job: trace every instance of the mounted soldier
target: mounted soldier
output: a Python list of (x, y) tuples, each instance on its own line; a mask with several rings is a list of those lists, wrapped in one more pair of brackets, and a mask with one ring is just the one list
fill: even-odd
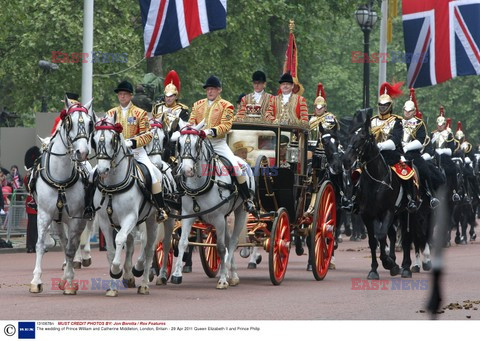
[(407, 209), (412, 212), (418, 209), (417, 194), (417, 190), (414, 181), (414, 171), (407, 165), (401, 161), (401, 157), (404, 152), (402, 145), (402, 139), (404, 135), (402, 121), (401, 117), (393, 114), (393, 98), (402, 95), (401, 87), (403, 83), (396, 83), (393, 86), (386, 82), (380, 86), (380, 96), (378, 102), (378, 106), (379, 114), (371, 118), (371, 131), (375, 138), (378, 147), (386, 163), (393, 168), (402, 181), (403, 186), (407, 193)]
[(430, 207), (434, 208), (438, 206), (439, 200), (433, 196), (432, 192), (434, 188), (431, 177), (432, 175), (426, 162), (421, 156), (421, 152), (426, 144), (428, 143), (426, 126), (420, 115), (415, 96), (415, 91), (412, 87), (410, 90), (410, 99), (406, 101), (403, 107), (403, 117), (402, 121), (403, 131), (402, 145), (405, 159), (412, 162), (419, 171), (420, 181), (424, 188), (427, 195), (430, 199)]
[(455, 134), (456, 141), (458, 141), (458, 147), (455, 151), (454, 156), (462, 158), (464, 165), (464, 171), (465, 179), (468, 184), (468, 195), (472, 198), (479, 199), (479, 186), (476, 177), (474, 176), (473, 161), (475, 157), (472, 144), (467, 141), (466, 136), (462, 128), (462, 124), (459, 120), (457, 123), (457, 130)]
[(318, 83), (316, 98), (314, 102), (314, 113), (310, 116), (312, 116), (309, 121), (310, 130), (309, 135), (309, 151), (314, 153), (312, 164), (312, 168), (324, 168), (326, 163), (321, 161), (325, 159), (325, 153), (321, 142), (322, 132), (320, 131), (328, 131), (336, 134), (339, 129), (339, 124), (335, 115), (328, 111), (325, 92), (322, 83)]
[(164, 85), (164, 99), (158, 103), (155, 104), (152, 110), (152, 117), (166, 125), (169, 133), (171, 134), (178, 129), (178, 124), (179, 120), (183, 120), (185, 123), (188, 122), (190, 116), (188, 107), (178, 101), (181, 87), (179, 76), (175, 70), (171, 70), (165, 78)]
[(426, 152), (431, 156), (434, 152), (435, 158), (445, 172), (447, 180), (450, 185), (453, 192), (452, 199), (454, 202), (458, 202), (460, 198), (456, 191), (458, 185), (457, 182), (455, 166), (451, 158), (456, 148), (454, 138), (450, 128), (448, 126), (443, 105), (440, 108), (440, 113), (436, 120), (437, 124), (437, 129), (431, 133), (431, 141), (434, 151)]

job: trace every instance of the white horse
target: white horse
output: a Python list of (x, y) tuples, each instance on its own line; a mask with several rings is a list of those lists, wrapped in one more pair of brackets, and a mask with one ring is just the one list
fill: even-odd
[(63, 228), (57, 230), (65, 252), (66, 264), (63, 276), (59, 286), (67, 294), (75, 294), (79, 286), (71, 282), (74, 278), (73, 259), (80, 242), (80, 237), (85, 227), (86, 222), (82, 217), (84, 210), (84, 196), (85, 190), (82, 181), (82, 161), (86, 160), (89, 153), (88, 139), (94, 123), (94, 118), (91, 108), (91, 101), (84, 106), (73, 104), (65, 97), (68, 110), (63, 114), (61, 127), (52, 138), (47, 149), (43, 152), (35, 185), (35, 191), (34, 195), (38, 208), (37, 222), (38, 236), (36, 247), (36, 261), (30, 288), (30, 293), (39, 293), (43, 291), (43, 284), (41, 279), (42, 271), (41, 265), (45, 248), (45, 241), (49, 225), (55, 220), (69, 226), (66, 233)]
[[(165, 128), (163, 122), (151, 119), (150, 124), (153, 135), (152, 141), (144, 147), (152, 163), (162, 172), (162, 183), (164, 195), (167, 199), (169, 195), (176, 193), (177, 189), (171, 166), (163, 160), (163, 156), (165, 145), (168, 140), (168, 133)], [(175, 218), (169, 218), (163, 222), (164, 230), (163, 238), (162, 242), (163, 246), (163, 257), (162, 266), (159, 271), (159, 275), (155, 285), (163, 285), (167, 284), (168, 278), (168, 260), (173, 232), (175, 224)], [(143, 252), (139, 259), (140, 261), (144, 256)], [(155, 240), (155, 246), (158, 244), (159, 240)]]
[[(217, 283), (217, 289), (226, 289), (230, 285), (234, 286), (240, 283), (234, 258), (234, 252), (238, 244), (239, 234), (246, 224), (247, 214), (243, 207), (243, 201), (233, 188), (232, 177), (223, 170), (227, 169), (214, 152), (212, 146), (202, 130), (203, 121), (196, 126), (189, 126), (180, 121), (179, 125), (181, 129), (178, 139), (179, 152), (179, 171), (182, 175), (181, 184), (186, 194), (182, 197), (182, 232), (179, 244), (179, 252), (171, 282), (179, 285), (182, 281), (182, 258), (188, 243), (188, 237), (193, 223), (198, 217), (205, 223), (213, 225), (216, 229), (217, 241), (216, 246), (220, 259), (219, 279)], [(235, 215), (235, 223), (231, 237), (227, 229), (226, 217), (233, 210)], [(237, 157), (238, 165), (231, 165), (237, 168), (240, 164), (243, 169), (249, 169), (248, 163)], [(255, 191), (254, 182), (250, 172), (247, 177), (250, 190)], [(213, 171), (218, 168), (219, 172)]]
[[(110, 266), (110, 274), (112, 278), (118, 279), (122, 276), (121, 261), (122, 248), (126, 244), (126, 253), (124, 267), (124, 279), (129, 287), (135, 286), (133, 275), (143, 275), (142, 283), (138, 288), (138, 294), (149, 294), (148, 280), (154, 252), (153, 248), (157, 233), (157, 224), (155, 218), (156, 209), (144, 196), (141, 186), (141, 175), (132, 154), (127, 152), (127, 148), (122, 133), (122, 125), (113, 123), (117, 119), (107, 117), (96, 123), (92, 141), (92, 145), (97, 157), (97, 171), (99, 176), (98, 189), (95, 193), (94, 200), (94, 205), (97, 211), (96, 218), (105, 237), (107, 249), (107, 256)], [(135, 227), (145, 221), (146, 225), (146, 237), (144, 251), (145, 257), (136, 262), (135, 269), (132, 269), (133, 244), (134, 240), (132, 233)], [(112, 280), (106, 295), (112, 297), (118, 296), (118, 290), (123, 284)], [(112, 228), (119, 228), (114, 242)], [(159, 171), (157, 177), (161, 176)]]

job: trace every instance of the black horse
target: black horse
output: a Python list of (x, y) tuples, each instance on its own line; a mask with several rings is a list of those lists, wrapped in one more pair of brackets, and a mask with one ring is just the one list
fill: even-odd
[(456, 230), (455, 243), (463, 245), (467, 244), (467, 228), (469, 223), (475, 215), (473, 210), (472, 201), (472, 196), (468, 188), (468, 182), (466, 181), (466, 177), (464, 173), (464, 165), (462, 159), (458, 157), (452, 159), (455, 165), (457, 180), (457, 192), (460, 197), (460, 201), (454, 206), (452, 220), (453, 218), (453, 226)]
[[(384, 268), (390, 270), (390, 274), (394, 276), (400, 274), (400, 268), (395, 261), (395, 237), (396, 233), (393, 227), (393, 223), (398, 207), (398, 202), (402, 195), (401, 190), (401, 181), (393, 172), (383, 158), (370, 131), (370, 125), (371, 111), (360, 110), (356, 113), (350, 141), (343, 157), (343, 165), (346, 170), (351, 170), (356, 161), (360, 162), (361, 173), (359, 181), (359, 187), (356, 193), (361, 216), (367, 228), (370, 249), (372, 258), (371, 269), (368, 275), (367, 279), (380, 279), (377, 271), (378, 265), (376, 255), (377, 243), (380, 242), (380, 259)], [(387, 235), (391, 242), (389, 254), (386, 253)], [(411, 252), (408, 246), (408, 250), (404, 250), (404, 255)], [(355, 121), (360, 124), (356, 126)]]

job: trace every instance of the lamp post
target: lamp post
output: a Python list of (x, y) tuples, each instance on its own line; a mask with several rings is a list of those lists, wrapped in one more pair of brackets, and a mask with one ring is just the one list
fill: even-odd
[(45, 84), (42, 99), (42, 104), (41, 111), (43, 112), (47, 112), (48, 110), (47, 104), (48, 94), (48, 79), (47, 74), (54, 71), (58, 70), (59, 67), (58, 64), (43, 60), (40, 60), (38, 64), (38, 65), (43, 71), (45, 79)]
[(356, 18), (357, 22), (362, 30), (364, 34), (364, 51), (363, 60), (364, 64), (363, 87), (363, 108), (369, 108), (369, 83), (370, 81), (369, 76), (370, 72), (369, 55), (369, 38), (370, 32), (375, 24), (377, 20), (377, 13), (372, 9), (373, 1), (370, 1), (368, 5), (363, 5), (359, 7), (355, 13)]

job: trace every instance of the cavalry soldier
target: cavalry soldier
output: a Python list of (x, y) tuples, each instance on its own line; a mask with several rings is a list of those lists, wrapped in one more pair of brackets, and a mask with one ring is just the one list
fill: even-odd
[(421, 182), (425, 189), (427, 195), (430, 199), (430, 205), (433, 209), (438, 206), (439, 200), (432, 195), (433, 188), (431, 177), (432, 175), (428, 165), (421, 155), (422, 150), (427, 141), (427, 131), (426, 126), (420, 115), (421, 115), (418, 109), (414, 89), (410, 88), (410, 99), (406, 101), (403, 107), (403, 115), (404, 117), (402, 121), (403, 131), (402, 145), (405, 159), (412, 162), (417, 168), (419, 172)]
[(400, 88), (403, 83), (396, 83), (393, 86), (386, 82), (381, 85), (380, 90), (380, 96), (378, 102), (379, 115), (372, 117), (371, 122), (371, 131), (375, 138), (379, 149), (384, 159), (389, 166), (395, 166), (395, 170), (398, 176), (403, 180), (403, 184), (406, 191), (408, 200), (407, 209), (412, 212), (418, 209), (416, 188), (413, 182), (413, 170), (401, 161), (401, 157), (404, 151), (402, 147), (402, 139), (404, 134), (402, 122), (402, 118), (393, 114), (393, 98), (400, 96), (402, 92)]
[[(456, 192), (457, 185), (456, 172), (455, 166), (451, 158), (452, 155), (455, 149), (455, 143), (453, 135), (448, 127), (443, 105), (440, 108), (440, 113), (436, 120), (437, 124), (437, 130), (433, 131), (431, 135), (431, 141), (433, 149), (434, 149), (435, 157), (439, 162), (440, 166), (444, 169), (448, 181), (452, 184), (453, 192), (452, 200), (455, 202), (460, 200), (459, 196)], [(429, 152), (427, 158), (431, 155)]]
[(150, 127), (147, 112), (135, 106), (131, 101), (133, 94), (133, 87), (131, 83), (127, 81), (123, 81), (118, 84), (116, 89), (114, 90), (118, 97), (119, 102), (119, 106), (111, 109), (107, 112), (107, 116), (116, 118), (116, 123), (120, 123), (123, 128), (123, 136), (125, 139), (126, 146), (133, 149), (134, 158), (145, 165), (148, 169), (152, 178), (152, 192), (154, 200), (158, 210), (157, 215), (157, 222), (161, 222), (168, 218), (164, 208), (165, 206), (163, 198), (161, 177), (160, 172), (152, 163), (148, 157), (143, 147), (151, 141), (153, 137)]
[(167, 75), (164, 82), (164, 100), (154, 105), (152, 112), (152, 116), (153, 118), (162, 122), (168, 127), (168, 132), (171, 134), (178, 129), (178, 125), (179, 119), (187, 123), (189, 119), (188, 107), (178, 101), (180, 90), (180, 80), (178, 74), (172, 69)]
[(265, 115), (266, 119), (282, 125), (290, 125), (302, 121), (308, 123), (308, 110), (305, 98), (294, 93), (293, 94), (294, 84), (294, 80), (290, 73), (284, 73), (279, 80), (281, 93), (281, 94), (272, 97), (270, 100), (269, 106)]
[[(194, 103), (189, 121), (189, 123), (197, 125), (204, 120), (204, 130), (206, 135), (210, 140), (212, 146), (216, 154), (225, 157), (232, 165), (236, 165), (236, 158), (226, 141), (226, 134), (230, 131), (233, 121), (233, 112), (234, 108), (231, 103), (221, 98), (222, 86), (219, 78), (213, 75), (208, 78), (203, 87), (206, 91), (207, 98), (198, 101)], [(245, 209), (250, 213), (257, 214), (254, 203), (251, 199), (250, 193), (243, 170), (238, 167), (232, 167), (238, 183), (238, 190), (241, 197), (245, 202)]]
[(464, 170), (465, 180), (469, 183), (468, 190), (470, 197), (474, 197), (479, 198), (479, 187), (478, 182), (474, 174), (473, 165), (472, 160), (476, 159), (473, 151), (473, 147), (466, 139), (465, 134), (462, 129), (462, 124), (459, 120), (457, 123), (457, 130), (455, 134), (455, 137), (458, 141), (459, 146), (458, 147), (454, 154), (456, 156), (461, 157), (464, 162)]
[(325, 157), (322, 144), (321, 144), (320, 140), (322, 136), (320, 129), (320, 125), (324, 130), (336, 133), (339, 129), (339, 125), (335, 115), (328, 111), (325, 93), (322, 83), (319, 83), (317, 87), (317, 96), (314, 102), (314, 113), (310, 119), (309, 124), (310, 129), (309, 138), (309, 150), (314, 151), (313, 168), (321, 168), (320, 161), (322, 157)]
[(270, 103), (270, 101), (273, 96), (265, 91), (266, 81), (266, 74), (262, 71), (255, 71), (252, 76), (252, 79), (254, 92), (244, 96), (240, 102), (240, 109), (236, 115), (235, 120), (240, 120), (245, 118), (245, 116), (254, 115), (264, 117)]
[(136, 106), (148, 112), (152, 111), (152, 101), (145, 93), (145, 92), (144, 88), (142, 84), (138, 84), (135, 90), (135, 95), (132, 99), (132, 103)]

